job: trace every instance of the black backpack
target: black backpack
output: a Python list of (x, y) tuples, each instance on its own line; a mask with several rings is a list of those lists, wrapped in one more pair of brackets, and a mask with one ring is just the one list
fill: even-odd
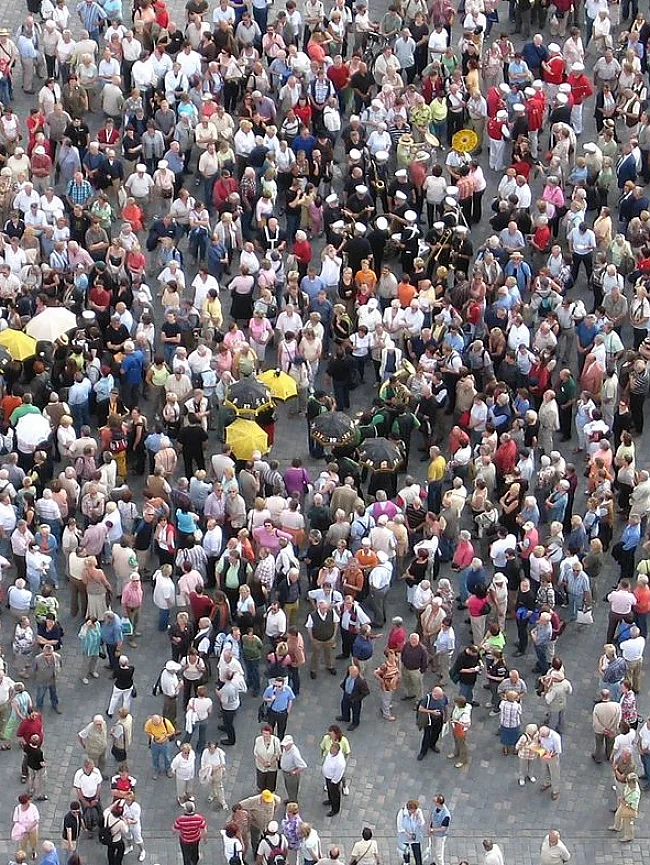
[(101, 845), (107, 846), (112, 843), (112, 832), (109, 826), (106, 818), (103, 822), (99, 827), (98, 834), (98, 839)]

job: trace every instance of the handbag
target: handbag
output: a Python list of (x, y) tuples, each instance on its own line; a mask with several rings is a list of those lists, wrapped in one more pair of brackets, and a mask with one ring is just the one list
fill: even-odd
[(577, 613), (576, 624), (587, 624), (592, 625), (594, 624), (593, 613), (592, 609), (586, 609), (580, 610)]
[(259, 723), (265, 723), (268, 719), (268, 706), (266, 702), (262, 702), (258, 709), (257, 719)]
[(428, 710), (430, 703), (428, 695), (426, 699), (426, 705), (424, 701), (421, 701), (418, 705), (416, 713), (416, 725), (419, 730), (424, 730), (429, 726), (430, 722), (430, 717), (428, 713), (419, 711), (419, 707), (422, 706)]

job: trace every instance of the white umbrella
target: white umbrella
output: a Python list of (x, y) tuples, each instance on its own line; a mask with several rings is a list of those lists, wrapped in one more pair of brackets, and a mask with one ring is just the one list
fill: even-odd
[(40, 414), (32, 413), (21, 416), (16, 425), (16, 437), (18, 448), (24, 453), (32, 453), (41, 444), (47, 441), (51, 435), (51, 429), (49, 421)]
[(53, 342), (63, 334), (77, 327), (77, 317), (67, 309), (63, 307), (53, 307), (35, 316), (27, 325), (25, 329), (27, 334), (39, 341)]

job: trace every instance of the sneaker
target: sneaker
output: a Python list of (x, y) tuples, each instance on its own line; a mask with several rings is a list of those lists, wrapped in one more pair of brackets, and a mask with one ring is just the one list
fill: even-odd
[(93, 671), (91, 674), (92, 677), (96, 679), (97, 679), (101, 676), (100, 675), (97, 671)]
[(212, 803), (210, 802), (214, 801), (214, 796), (210, 795), (207, 798), (208, 803)]
[(537, 780), (535, 776), (529, 776), (529, 781), (532, 783), (536, 783)]
[(138, 857), (138, 859), (141, 863), (142, 862), (145, 860), (146, 856), (146, 852), (143, 848)]
[(159, 776), (155, 773), (152, 775), (152, 779), (155, 780), (157, 780)]
[(521, 778), (520, 777), (519, 782), (518, 780), (519, 786), (525, 786), (525, 779)]
[(498, 710), (493, 710), (489, 712), (489, 717), (494, 717), (500, 715), (500, 711)]
[(457, 769), (464, 767), (465, 764), (462, 762), (458, 762), (454, 764)]
[(124, 851), (124, 855), (127, 855), (133, 851), (133, 845), (128, 845), (130, 846), (125, 847)]
[(342, 794), (345, 796), (349, 796), (349, 788), (347, 785), (342, 788)]
[(88, 685), (89, 683), (89, 679), (85, 677), (83, 679), (82, 677), (82, 682), (84, 685)]

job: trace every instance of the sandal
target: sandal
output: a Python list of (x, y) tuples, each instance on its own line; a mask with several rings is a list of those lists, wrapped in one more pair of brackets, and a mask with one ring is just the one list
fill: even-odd
[(3, 742), (0, 746), (0, 750), (5, 751), (7, 751), (11, 749), (11, 743), (7, 742)]

